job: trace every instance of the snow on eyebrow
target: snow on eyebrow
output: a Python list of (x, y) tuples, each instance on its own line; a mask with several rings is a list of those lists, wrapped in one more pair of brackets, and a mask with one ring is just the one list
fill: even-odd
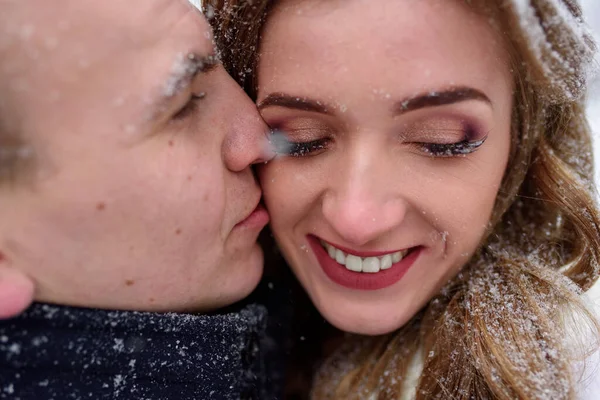
[(164, 87), (163, 94), (166, 97), (172, 97), (189, 84), (191, 79), (197, 70), (197, 63), (192, 54), (184, 55), (183, 53), (179, 53), (172, 65), (170, 74)]
[(203, 56), (198, 55), (194, 53), (179, 53), (172, 65), (170, 74), (163, 88), (163, 96), (168, 98), (175, 95), (190, 84), (190, 83), (198, 73), (209, 71), (211, 68), (219, 63), (218, 57), (212, 54)]

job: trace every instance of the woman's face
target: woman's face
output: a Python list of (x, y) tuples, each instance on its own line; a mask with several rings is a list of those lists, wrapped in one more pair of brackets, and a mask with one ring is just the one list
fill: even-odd
[(363, 334), (382, 334), (403, 326), (470, 259), (485, 232), (508, 159), (512, 100), (512, 78), (501, 39), (482, 16), (474, 14), (463, 2), (443, 0), (345, 0), (341, 1), (285, 0), (271, 14), (264, 31), (258, 75), (259, 81), (258, 102), (264, 118), (273, 129), (285, 132), (292, 143), (280, 157), (261, 168), (260, 177), (275, 236), (292, 269), (323, 316), (340, 329)]

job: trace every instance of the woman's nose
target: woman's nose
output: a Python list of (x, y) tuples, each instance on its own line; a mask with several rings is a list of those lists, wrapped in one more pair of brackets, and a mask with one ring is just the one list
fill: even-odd
[(337, 178), (325, 193), (322, 203), (322, 213), (327, 222), (347, 244), (357, 246), (363, 246), (383, 236), (398, 227), (404, 219), (407, 211), (408, 204), (401, 194), (397, 184), (389, 180), (394, 178), (393, 174), (386, 174), (386, 176), (379, 176), (371, 168), (362, 170), (348, 171), (341, 177), (336, 174), (332, 174)]

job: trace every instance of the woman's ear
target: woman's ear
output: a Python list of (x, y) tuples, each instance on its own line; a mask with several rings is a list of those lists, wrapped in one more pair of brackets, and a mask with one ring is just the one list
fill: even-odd
[(0, 320), (10, 318), (16, 316), (22, 312), (32, 303), (34, 298), (35, 286), (33, 280), (22, 272), (10, 266), (8, 261), (0, 251)]

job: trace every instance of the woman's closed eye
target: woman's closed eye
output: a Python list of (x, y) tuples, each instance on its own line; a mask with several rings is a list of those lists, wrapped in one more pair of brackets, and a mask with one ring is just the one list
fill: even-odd
[(410, 143), (413, 145), (420, 151), (432, 157), (447, 157), (464, 156), (472, 153), (478, 150), (483, 145), (487, 138), (487, 135), (484, 138), (476, 140), (463, 139), (462, 141), (453, 143), (424, 143), (418, 142)]
[(327, 129), (319, 128), (314, 129), (302, 127), (298, 129), (288, 130), (277, 128), (271, 130), (270, 140), (275, 151), (280, 156), (299, 157), (303, 157), (316, 155), (324, 151), (328, 148), (332, 141), (330, 133)]
[(478, 150), (484, 143), (487, 140), (488, 134), (484, 134), (475, 127), (461, 123), (461, 127), (437, 126), (435, 120), (431, 125), (420, 128), (414, 131), (408, 130), (401, 140), (418, 152), (433, 158), (447, 158), (461, 156), (466, 156)]
[[(466, 139), (456, 143), (410, 143), (420, 151), (432, 157), (451, 157), (468, 155), (478, 150), (487, 139), (487, 135), (484, 139), (470, 141)], [(304, 142), (287, 141), (276, 146), (277, 153), (281, 155), (295, 157), (302, 157), (319, 154), (322, 151), (327, 149), (331, 139), (326, 138)]]
[[(295, 141), (289, 138), (284, 132), (278, 131), (273, 131), (272, 140), (276, 153), (282, 156), (300, 157), (313, 156), (319, 154), (328, 148), (332, 140), (328, 137), (305, 141)], [(476, 151), (483, 145), (487, 138), (487, 135), (481, 139), (471, 140), (466, 138), (454, 143), (439, 143), (413, 142), (407, 143), (412, 147), (428, 156), (444, 158), (460, 156), (465, 156)]]
[(324, 150), (326, 150), (330, 140), (326, 138), (324, 139), (320, 139), (307, 142), (296, 142), (288, 141), (285, 149), (278, 149), (278, 154), (283, 155), (294, 157), (305, 157), (311, 155), (315, 155)]

